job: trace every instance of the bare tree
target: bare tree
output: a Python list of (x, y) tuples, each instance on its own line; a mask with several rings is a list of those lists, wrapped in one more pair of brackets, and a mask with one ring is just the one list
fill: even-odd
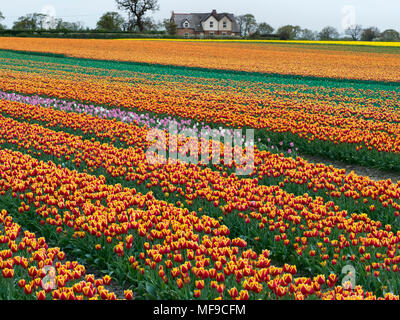
[(363, 31), (363, 29), (361, 25), (353, 25), (351, 26), (345, 30), (345, 34), (348, 35), (350, 35), (354, 41), (358, 41), (360, 38)]
[(243, 36), (248, 36), (256, 31), (258, 26), (255, 18), (254, 15), (250, 14), (245, 14), (237, 17), (236, 20), (240, 30), (240, 35)]
[(116, 0), (119, 9), (127, 11), (129, 16), (129, 24), (128, 28), (131, 29), (137, 27), (141, 33), (144, 31), (149, 21), (145, 16), (148, 11), (152, 11), (153, 12), (159, 10), (158, 0)]
[(251, 34), (256, 31), (257, 27), (257, 23), (255, 18), (254, 15), (250, 14), (246, 14), (242, 16), (240, 16), (241, 22), (240, 20), (239, 26), (241, 23), (241, 25), (243, 36), (247, 36)]
[(243, 36), (244, 30), (245, 20), (245, 16), (243, 15), (241, 15), (236, 18), (238, 26), (239, 26), (240, 34), (242, 36)]

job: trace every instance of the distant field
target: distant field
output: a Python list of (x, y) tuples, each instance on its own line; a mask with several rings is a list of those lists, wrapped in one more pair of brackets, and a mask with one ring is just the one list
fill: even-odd
[(152, 41), (185, 42), (210, 43), (252, 43), (271, 44), (280, 45), (303, 46), (307, 47), (314, 46), (318, 46), (319, 48), (323, 48), (322, 46), (333, 48), (340, 48), (345, 47), (346, 50), (352, 50), (357, 47), (363, 47), (367, 50), (373, 50), (373, 48), (400, 48), (400, 42), (383, 42), (361, 41), (322, 41), (300, 40), (271, 40), (255, 39), (251, 40), (239, 39), (156, 39), (152, 38), (138, 39), (131, 39), (128, 38), (124, 39), (117, 39), (123, 41)]
[(353, 45), (342, 42), (330, 44), (323, 42), (314, 43), (302, 42), (278, 42), (208, 41), (138, 40), (125, 41), (115, 40), (48, 39), (24, 38), (2, 38), (0, 42), (0, 49), (17, 50), (61, 54), (72, 57), (106, 60), (126, 61), (157, 64), (243, 71), (252, 72), (284, 74), (333, 78), (342, 78), (396, 82), (400, 80), (400, 48), (394, 44), (388, 47), (386, 43), (371, 43), (370, 47), (359, 41)]

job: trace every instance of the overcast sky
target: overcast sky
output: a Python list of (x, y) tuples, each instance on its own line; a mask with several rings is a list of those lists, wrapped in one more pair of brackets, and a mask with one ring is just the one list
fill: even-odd
[[(360, 24), (365, 27), (376, 26), (382, 30), (390, 28), (400, 30), (400, 0), (244, 0), (159, 0), (160, 10), (152, 14), (156, 21), (161, 21), (165, 18), (170, 17), (171, 11), (186, 13), (197, 12), (209, 12), (213, 9), (220, 11), (233, 13), (237, 15), (247, 13), (253, 13), (258, 22), (266, 22), (276, 28), (286, 24), (294, 24), (306, 28), (319, 31), (325, 26), (330, 25), (342, 32), (344, 26), (353, 23)], [(70, 22), (81, 21), (88, 27), (95, 27), (97, 21), (104, 12), (118, 10), (114, 0), (0, 0), (0, 10), (7, 19), (2, 23), (10, 27), (19, 16), (35, 12), (54, 12), (57, 17)]]

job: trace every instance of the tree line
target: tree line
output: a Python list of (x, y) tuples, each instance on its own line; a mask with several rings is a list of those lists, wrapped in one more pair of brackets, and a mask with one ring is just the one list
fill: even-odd
[[(158, 0), (115, 0), (118, 9), (127, 12), (128, 18), (123, 17), (119, 12), (107, 12), (101, 16), (97, 23), (95, 30), (111, 32), (134, 31), (142, 32), (147, 31), (156, 31), (165, 28), (164, 22), (155, 22), (153, 18), (146, 15), (150, 12), (159, 10)], [(61, 19), (40, 13), (31, 13), (20, 17), (13, 23), (12, 30), (25, 30), (29, 31), (46, 30), (75, 31), (87, 31), (94, 30), (83, 26), (85, 24), (81, 22), (68, 22)], [(6, 18), (0, 11), (0, 22)], [(0, 24), (0, 29), (6, 29), (6, 26)]]
[[(326, 26), (320, 31), (315, 31), (305, 28), (304, 29), (297, 25), (288, 25), (282, 26), (276, 30), (266, 22), (257, 23), (257, 22), (253, 14), (248, 14), (237, 16), (237, 20), (242, 37), (251, 37), (275, 35), (282, 40), (319, 40), (326, 41), (343, 39), (337, 29), (331, 26)], [(400, 41), (400, 33), (397, 31), (392, 29), (388, 29), (381, 32), (378, 28), (373, 26), (365, 28), (357, 24), (356, 25), (350, 26), (345, 30), (345, 35), (349, 40), (360, 41), (371, 41), (375, 40), (386, 41)]]
[(279, 28), (276, 33), (281, 40), (316, 40), (327, 41), (338, 40), (369, 41), (400, 41), (400, 33), (393, 29), (388, 29), (381, 32), (378, 28), (373, 26), (371, 27), (364, 28), (360, 25), (349, 26), (345, 31), (345, 38), (341, 37), (337, 29), (331, 26), (327, 26), (318, 32), (307, 29), (303, 29), (299, 26), (288, 25)]
[[(161, 22), (155, 22), (153, 18), (147, 14), (159, 10), (158, 0), (115, 0), (118, 9), (127, 13), (127, 18), (123, 17), (120, 13), (114, 11), (104, 13), (98, 21), (95, 30), (107, 32), (120, 32), (124, 31), (135, 32), (157, 31), (164, 32), (171, 35), (175, 35), (177, 31), (177, 26), (169, 19), (165, 19)], [(334, 40), (343, 39), (337, 29), (331, 26), (324, 27), (321, 31), (315, 31), (295, 25), (288, 25), (282, 26), (275, 30), (272, 26), (265, 22), (258, 23), (253, 14), (244, 14), (236, 17), (241, 36), (253, 38), (273, 36), (282, 40)], [(13, 24), (12, 30), (23, 30), (34, 31), (39, 30), (80, 31), (92, 31), (88, 28), (85, 28), (83, 22), (69, 22), (39, 13), (32, 13), (18, 18)], [(372, 40), (387, 41), (400, 41), (400, 36), (399, 32), (393, 29), (389, 29), (382, 31), (373, 26), (365, 28), (358, 24), (345, 29), (345, 35), (349, 40), (374, 41)], [(0, 29), (4, 29), (7, 27), (1, 24), (5, 18), (0, 11)]]

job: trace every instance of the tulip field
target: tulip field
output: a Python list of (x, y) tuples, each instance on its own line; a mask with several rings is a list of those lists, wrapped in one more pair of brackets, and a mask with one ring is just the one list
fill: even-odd
[[(398, 300), (400, 293), (400, 181), (375, 180), (333, 166), (309, 162), (301, 156), (307, 154), (386, 171), (400, 172), (400, 72), (400, 48), (362, 47), (336, 45), (214, 42), (29, 39), (0, 39), (0, 300), (164, 299), (171, 300), (276, 300), (375, 300), (379, 299)], [(254, 129), (254, 166), (248, 176), (236, 175), (237, 163), (190, 163), (183, 161), (150, 163), (146, 152), (153, 143), (147, 138), (151, 129), (167, 132), (170, 123), (176, 123), (179, 131), (188, 128), (225, 131)], [(168, 142), (180, 135), (168, 133)], [(205, 53), (215, 48), (214, 58)], [(185, 153), (180, 142), (177, 152)], [(202, 146), (213, 142), (201, 140)], [(223, 60), (222, 51), (230, 56)]]

